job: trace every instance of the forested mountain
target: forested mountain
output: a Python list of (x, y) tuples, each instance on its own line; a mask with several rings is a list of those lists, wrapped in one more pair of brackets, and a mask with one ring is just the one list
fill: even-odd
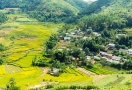
[(98, 0), (90, 4), (90, 5), (82, 0), (1, 0), (0, 3), (0, 8), (19, 8), (23, 11), (22, 12), (26, 13), (31, 17), (35, 18), (40, 21), (42, 22), (46, 21), (57, 22), (65, 22), (70, 23), (74, 22), (81, 17), (83, 17), (79, 20), (78, 21), (79, 27), (85, 29), (89, 27), (93, 27), (91, 28), (98, 31), (100, 31), (107, 28), (107, 29), (116, 28), (130, 27), (132, 25), (131, 20), (132, 22), (132, 14), (131, 12), (132, 0)]
[(26, 4), (25, 5), (21, 7), (24, 12), (26, 12), (32, 17), (36, 18), (40, 21), (51, 21), (58, 22), (60, 20), (66, 19), (67, 17), (77, 15), (77, 14), (79, 11), (78, 9), (68, 3), (63, 0), (59, 1), (61, 0), (42, 0), (44, 1), (39, 0), (35, 1), (37, 0), (33, 0), (31, 3), (31, 1), (23, 0), (24, 3), (24, 1), (28, 3)]
[(84, 14), (89, 14), (96, 13), (100, 11), (102, 6), (106, 6), (105, 7), (109, 6), (110, 2), (112, 2), (112, 0), (99, 0), (97, 1), (96, 1), (83, 9), (81, 13)]
[(22, 6), (21, 7), (24, 12), (26, 12), (32, 17), (36, 18), (40, 21), (49, 21), (58, 22), (63, 21), (74, 18), (79, 12), (82, 8), (86, 6), (87, 4), (85, 3), (81, 0), (76, 0), (78, 1), (74, 0), (39, 0), (35, 1), (37, 0), (32, 0), (32, 2), (29, 0), (30, 1), (24, 0), (23, 1), (23, 5), (26, 1), (28, 3)]
[(40, 21), (51, 21), (55, 22), (64, 21), (69, 21), (69, 19), (73, 19), (80, 11), (81, 10), (89, 4), (87, 3), (82, 0), (1, 0), (0, 3), (0, 9), (7, 8), (18, 8), (22, 9), (22, 11), (28, 14), (30, 15), (28, 16), (38, 19)]
[(79, 26), (84, 30), (85, 30), (90, 27), (95, 30), (97, 31), (101, 31), (105, 29), (110, 29), (121, 28), (119, 29), (126, 27), (131, 27), (132, 25), (132, 11), (131, 13), (132, 9), (132, 0), (99, 0), (86, 7), (81, 14), (83, 16), (79, 21)]
[(19, 6), (21, 3), (20, 4), (21, 0), (0, 0), (0, 9), (7, 8), (15, 8), (19, 7)]
[(82, 8), (86, 8), (84, 7), (88, 6), (88, 4), (82, 0), (65, 0), (66, 2), (79, 9), (80, 11)]

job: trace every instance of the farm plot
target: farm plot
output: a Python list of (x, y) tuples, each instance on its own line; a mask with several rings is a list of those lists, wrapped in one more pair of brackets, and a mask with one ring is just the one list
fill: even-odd
[(42, 57), (42, 54), (40, 52), (34, 51), (32, 52), (31, 52), (25, 57), (14, 63), (16, 65), (23, 67), (30, 67), (32, 63), (32, 61), (34, 57), (34, 56), (41, 57)]
[(126, 78), (122, 76), (120, 77), (118, 77), (115, 81), (111, 82), (110, 82), (106, 85), (104, 86), (106, 87), (110, 86), (114, 86), (118, 84), (124, 79)]
[(74, 74), (77, 76), (79, 75), (82, 76), (86, 76), (86, 75), (75, 68), (66, 68), (65, 72), (67, 73)]
[(2, 65), (0, 67), (0, 75), (2, 75), (6, 74), (5, 67), (6, 66)]
[(44, 43), (44, 41), (46, 41), (51, 34), (53, 30), (53, 26), (52, 28), (48, 28), (42, 25), (36, 25), (38, 24), (31, 25), (27, 24), (29, 25), (24, 24), (26, 25), (22, 25), (18, 28), (11, 32), (10, 31), (10, 35), (6, 36), (9, 38), (14, 37), (15, 39), (13, 46), (14, 45), (23, 45), (27, 47), (30, 47), (30, 49), (38, 49), (42, 48), (42, 47)]
[(10, 23), (8, 23), (2, 24), (1, 28), (16, 28), (20, 26), (20, 23), (14, 22)]
[(11, 41), (4, 38), (5, 37), (0, 37), (0, 43), (1, 43), (5, 46), (9, 46), (11, 42)]
[(104, 86), (111, 82), (113, 82), (117, 79), (117, 75), (107, 75), (107, 76), (98, 81), (97, 80), (94, 84), (98, 86)]
[(20, 86), (21, 90), (25, 90), (29, 87), (27, 86), (26, 85), (28, 82), (30, 87), (30, 84), (32, 86), (37, 84), (41, 82), (42, 80), (42, 78), (38, 78), (42, 73), (41, 69), (40, 69), (36, 67), (30, 67), (32, 68), (28, 68), (28, 70), (25, 70), (21, 72), (16, 73), (12, 73), (3, 75), (0, 75), (0, 87), (6, 87), (6, 84), (10, 81), (8, 80), (12, 77), (15, 78), (16, 83), (17, 81), (16, 85), (19, 86)]
[(25, 17), (22, 17), (17, 19), (14, 21), (19, 22), (33, 22), (38, 21), (34, 19), (30, 19)]
[(10, 55), (6, 58), (8, 61), (9, 62), (15, 61), (20, 59), (24, 57), (26, 54), (26, 52), (20, 52), (18, 53), (14, 53)]
[(74, 69), (69, 68), (67, 69), (66, 69), (65, 73), (62, 73), (59, 77), (48, 75), (50, 74), (46, 74), (43, 78), (45, 80), (49, 80), (61, 82), (70, 82), (68, 83), (73, 82), (91, 82), (92, 81), (92, 77), (88, 77), (88, 76), (82, 73), (81, 72)]
[(116, 71), (110, 68), (105, 67), (107, 68), (103, 67), (102, 67), (95, 65), (91, 67), (87, 67), (86, 69), (88, 69), (88, 70), (97, 74), (113, 74), (118, 73)]
[(13, 73), (22, 72), (23, 71), (20, 67), (16, 67), (12, 65), (5, 65), (5, 70), (7, 74), (9, 74)]
[(30, 48), (25, 46), (18, 45), (14, 45), (9, 48), (11, 49), (4, 51), (7, 53), (11, 52), (14, 53), (24, 52), (30, 50)]
[(87, 70), (84, 68), (78, 68), (79, 71), (86, 74), (87, 75), (96, 75), (96, 74), (92, 72)]

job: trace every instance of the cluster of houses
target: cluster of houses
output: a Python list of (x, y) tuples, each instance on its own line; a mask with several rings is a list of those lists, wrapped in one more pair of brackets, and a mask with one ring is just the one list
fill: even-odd
[[(79, 40), (80, 39), (85, 39), (90, 38), (88, 39), (92, 38), (90, 37), (85, 36), (83, 32), (79, 30), (74, 30), (74, 31), (70, 33), (66, 33), (66, 36), (64, 37), (63, 38), (64, 41), (69, 41), (72, 39), (70, 38), (75, 38)], [(109, 54), (106, 52), (102, 52), (101, 50), (100, 55), (101, 57), (106, 59), (107, 61), (111, 62), (120, 63), (121, 57), (113, 55), (114, 54)], [(118, 51), (121, 51), (129, 54), (132, 55), (132, 49), (124, 50), (126, 49), (121, 49)], [(113, 49), (116, 48), (116, 44), (110, 43), (107, 44), (109, 49)], [(100, 37), (102, 35), (100, 33), (96, 32), (92, 32), (92, 35)], [(88, 60), (91, 60), (91, 56), (86, 56), (87, 61)], [(94, 56), (94, 58), (98, 58), (96, 57)]]
[(103, 59), (104, 58), (109, 62), (120, 63), (121, 57), (113, 55), (114, 54), (109, 54), (105, 52), (102, 52), (101, 50), (100, 55)]
[[(109, 54), (106, 52), (100, 51), (100, 56), (101, 57), (95, 56), (92, 58), (97, 59), (99, 60), (101, 58), (99, 57), (106, 59), (106, 61), (114, 63), (120, 63), (121, 57), (113, 55), (114, 54)], [(91, 60), (92, 57), (91, 56), (86, 56), (87, 61), (88, 60)]]
[[(101, 58), (107, 59), (105, 60), (112, 63), (120, 63), (121, 60), (122, 58), (118, 56), (111, 54), (110, 54), (106, 52), (100, 51), (100, 57), (98, 57), (96, 56), (94, 56), (94, 59), (100, 59), (101, 56)], [(124, 49), (120, 49), (119, 51), (132, 55), (132, 49), (127, 49), (129, 50)], [(109, 43), (108, 45), (109, 49), (114, 49), (116, 45), (112, 43)], [(86, 56), (87, 61), (88, 60), (91, 60), (91, 56)], [(126, 61), (126, 59), (124, 59), (121, 61)]]
[[(92, 37), (88, 37), (83, 34), (85, 33), (79, 30), (74, 30), (73, 32), (69, 33), (64, 33), (67, 35), (64, 37), (61, 36), (59, 37), (65, 41), (70, 41), (72, 39), (70, 38), (75, 38), (79, 40), (80, 39), (85, 39), (90, 38)], [(95, 36), (99, 36), (97, 37), (101, 36), (101, 34), (97, 32), (93, 32), (91, 33)]]
[(132, 54), (132, 49), (127, 49), (129, 50), (124, 49), (120, 49), (119, 51), (130, 54), (131, 56)]
[[(132, 49), (119, 49), (119, 51), (130, 54), (131, 56), (132, 54)], [(112, 49), (115, 48), (116, 44), (109, 43), (108, 46), (111, 50)]]

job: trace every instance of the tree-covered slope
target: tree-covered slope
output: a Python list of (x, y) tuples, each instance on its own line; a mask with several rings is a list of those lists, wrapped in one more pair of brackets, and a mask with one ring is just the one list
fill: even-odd
[(78, 9), (81, 10), (87, 6), (88, 6), (88, 4), (82, 0), (65, 0), (65, 1)]
[(78, 23), (81, 28), (86, 30), (87, 28), (91, 27), (93, 29), (97, 31), (101, 31), (105, 29), (114, 29), (119, 28), (132, 27), (132, 0), (99, 0), (93, 3), (82, 11), (85, 11), (81, 13), (82, 17), (79, 21)]
[(92, 3), (88, 6), (83, 9), (81, 13), (84, 14), (89, 14), (96, 13), (100, 11), (102, 6), (106, 6), (105, 7), (109, 6), (110, 2), (112, 2), (112, 0), (98, 0)]
[(70, 1), (66, 0), (39, 0), (35, 1), (37, 0), (31, 0), (33, 1), (30, 0), (26, 1), (28, 0), (23, 0), (22, 2), (23, 6), (22, 4), (21, 9), (25, 12), (26, 12), (32, 17), (36, 18), (40, 21), (52, 21), (56, 22), (63, 21), (67, 19), (72, 16), (76, 16), (80, 11), (80, 10), (83, 6), (84, 8), (86, 4), (84, 4), (84, 2), (80, 0), (76, 0), (78, 1), (74, 0)]
[(0, 9), (7, 8), (15, 8), (19, 7), (21, 0), (0, 0)]
[(23, 12), (30, 14), (28, 15), (39, 20), (40, 21), (52, 21), (54, 22), (65, 21), (70, 18), (75, 17), (82, 9), (83, 8), (87, 6), (88, 4), (86, 3), (82, 0), (0, 0), (0, 9), (7, 8), (18, 8), (22, 9), (22, 13)]

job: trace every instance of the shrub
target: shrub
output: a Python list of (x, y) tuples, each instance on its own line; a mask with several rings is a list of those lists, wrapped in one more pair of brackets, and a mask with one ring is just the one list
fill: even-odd
[(46, 89), (53, 88), (53, 85), (50, 84), (48, 85), (45, 86)]

